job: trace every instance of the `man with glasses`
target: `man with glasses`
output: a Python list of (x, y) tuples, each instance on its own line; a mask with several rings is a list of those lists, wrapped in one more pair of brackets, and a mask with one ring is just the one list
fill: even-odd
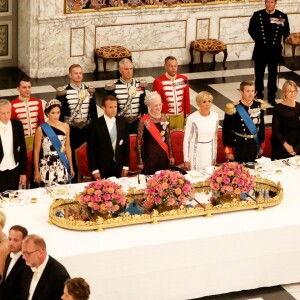
[(28, 236), (23, 240), (22, 249), (23, 257), (26, 263), (22, 284), (22, 300), (39, 300), (44, 299), (59, 300), (63, 292), (65, 279), (71, 278), (70, 277), (65, 267), (52, 257), (48, 255), (45, 240), (37, 235), (33, 234)]
[(25, 266), (25, 262), (22, 257), (22, 253), (21, 248), (23, 239), (27, 236), (28, 232), (27, 229), (19, 225), (15, 225), (10, 228), (8, 236), (8, 249), (10, 253), (7, 257), (5, 262), (5, 266), (2, 281), (0, 285), (0, 300), (12, 300), (16, 299), (20, 296), (21, 284), (22, 279)]
[(276, 81), (278, 73), (277, 67), (281, 63), (283, 54), (282, 46), (286, 38), (289, 36), (290, 32), (289, 24), (287, 15), (275, 9), (278, 0), (265, 0), (265, 8), (254, 13), (250, 21), (248, 31), (255, 44), (252, 58), (254, 62), (255, 80), (255, 84), (257, 95), (257, 99), (264, 99), (264, 74), (266, 66), (268, 65), (268, 85), (267, 83), (268, 94), (267, 98), (269, 103), (274, 106), (277, 104), (275, 103), (277, 88)]

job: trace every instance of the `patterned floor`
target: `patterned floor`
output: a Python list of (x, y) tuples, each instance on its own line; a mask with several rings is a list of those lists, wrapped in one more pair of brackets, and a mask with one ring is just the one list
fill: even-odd
[[(192, 67), (188, 65), (180, 66), (179, 71), (187, 76), (190, 81), (191, 107), (193, 112), (196, 108), (195, 95), (202, 90), (207, 90), (214, 96), (214, 104), (212, 109), (219, 114), (220, 127), (224, 118), (224, 109), (227, 102), (232, 101), (240, 100), (239, 85), (242, 80), (253, 80), (254, 78), (252, 61), (248, 60), (246, 61), (234, 61), (226, 63), (227, 70), (223, 69), (221, 63), (217, 63), (214, 67), (212, 64), (194, 65)], [(229, 300), (233, 299), (246, 300), (285, 300), (300, 299), (300, 284), (287, 285), (254, 289), (254, 290), (234, 292), (226, 294), (205, 297), (196, 299), (209, 300)], [(59, 77), (37, 79), (32, 79), (32, 92), (34, 96), (48, 101), (55, 98), (55, 92), (57, 87), (67, 84), (69, 80), (67, 76)], [(14, 99), (18, 94), (16, 87), (18, 78), (24, 74), (17, 68), (0, 68), (0, 98)], [(295, 81), (300, 87), (300, 60), (297, 56), (294, 60), (291, 58), (286, 58), (284, 64), (280, 68), (280, 72), (278, 85), (277, 102), (280, 101), (281, 88), (285, 80), (289, 79)], [(96, 98), (97, 104), (101, 106), (101, 100), (105, 92), (103, 88), (107, 80), (118, 79), (118, 71), (106, 72), (108, 73), (88, 74), (84, 74), (84, 82), (94, 85), (96, 89)], [(165, 72), (163, 68), (146, 68), (134, 70), (134, 76), (137, 78), (146, 78), (149, 84), (147, 90), (152, 90), (153, 79)], [(273, 107), (268, 104), (268, 106), (265, 116), (265, 123), (270, 126), (272, 119)], [(299, 92), (296, 100), (300, 102), (300, 94)]]

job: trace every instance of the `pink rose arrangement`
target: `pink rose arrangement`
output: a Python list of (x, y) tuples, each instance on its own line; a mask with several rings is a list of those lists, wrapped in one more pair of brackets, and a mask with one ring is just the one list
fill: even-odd
[(254, 178), (250, 174), (248, 169), (242, 165), (238, 163), (234, 162), (227, 162), (222, 165), (216, 169), (210, 178), (209, 177), (210, 186), (214, 194), (221, 195), (228, 193), (232, 193), (236, 195), (246, 194), (254, 188), (255, 184)]
[(145, 198), (143, 201), (143, 206), (147, 209), (157, 208), (162, 205), (167, 206), (177, 206), (186, 205), (186, 200), (193, 197), (194, 193), (191, 184), (183, 175), (175, 171), (165, 170), (157, 174), (147, 181), (145, 192)]
[(98, 211), (103, 214), (108, 213), (113, 213), (117, 211), (122, 207), (126, 206), (126, 198), (121, 186), (108, 179), (101, 179), (103, 180), (98, 180), (90, 183), (86, 186), (83, 192), (79, 194), (77, 198), (79, 203), (88, 207), (93, 211)]

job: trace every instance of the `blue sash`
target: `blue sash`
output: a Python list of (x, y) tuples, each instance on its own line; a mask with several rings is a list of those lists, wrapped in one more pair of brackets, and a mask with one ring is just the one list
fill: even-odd
[(244, 107), (240, 104), (239, 103), (236, 107), (237, 111), (241, 117), (244, 121), (248, 129), (253, 136), (254, 134), (254, 138), (258, 146), (258, 151), (259, 153), (261, 149), (260, 145), (260, 141), (257, 135), (258, 134), (258, 130), (254, 123), (252, 119), (246, 111)]
[(44, 123), (40, 125), (43, 130), (46, 134), (50, 140), (52, 144), (60, 158), (63, 164), (66, 168), (68, 173), (68, 182), (71, 183), (71, 179), (70, 168), (68, 161), (65, 154), (62, 152), (60, 150), (62, 146), (62, 145), (56, 134), (48, 123)]

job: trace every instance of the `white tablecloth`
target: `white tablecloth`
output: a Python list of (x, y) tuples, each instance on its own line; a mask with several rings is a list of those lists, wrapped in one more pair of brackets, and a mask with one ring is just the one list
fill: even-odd
[[(284, 188), (284, 199), (280, 205), (261, 211), (246, 211), (216, 215), (211, 218), (199, 217), (180, 220), (163, 222), (157, 225), (147, 224), (108, 229), (103, 232), (82, 232), (67, 230), (48, 224), (48, 209), (51, 201), (48, 195), (41, 189), (31, 191), (30, 197), (37, 195), (39, 199), (37, 204), (29, 204), (21, 207), (5, 205), (3, 209), (7, 216), (6, 232), (13, 224), (21, 224), (28, 228), (29, 232), (39, 234), (46, 239), (48, 252), (65, 265), (72, 277), (82, 276), (90, 283), (92, 292), (91, 300), (152, 299), (181, 300), (245, 289), (291, 283), (300, 281), (300, 212), (299, 187), (300, 169), (285, 167), (281, 175), (269, 175), (270, 180), (281, 181)], [(80, 191), (79, 185), (73, 187)]]

